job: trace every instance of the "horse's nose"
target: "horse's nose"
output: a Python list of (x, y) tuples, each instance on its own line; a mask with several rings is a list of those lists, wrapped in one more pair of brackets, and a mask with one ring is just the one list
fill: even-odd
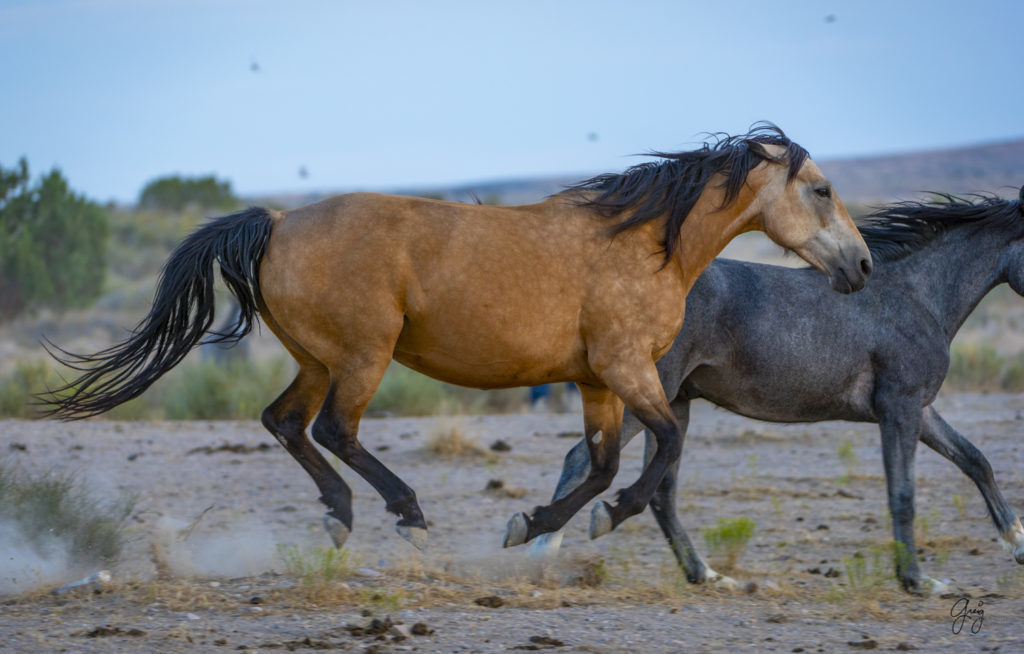
[(869, 277), (873, 270), (873, 264), (871, 258), (862, 258), (859, 263), (859, 267), (861, 272), (865, 277)]

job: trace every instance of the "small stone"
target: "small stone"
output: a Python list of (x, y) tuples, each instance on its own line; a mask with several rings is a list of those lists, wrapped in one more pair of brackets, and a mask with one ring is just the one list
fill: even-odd
[(189, 612), (190, 613), (185, 613), (183, 617), (188, 620), (199, 620), (200, 618), (199, 616), (193, 613)]
[(413, 625), (411, 629), (411, 633), (418, 636), (431, 635), (434, 633), (434, 630), (429, 628), (424, 622), (418, 622)]
[(366, 578), (374, 578), (382, 576), (382, 573), (372, 569), (366, 568), (359, 568), (352, 571), (355, 575)]
[(909, 643), (905, 642), (902, 642), (897, 645), (895, 649), (899, 651), (906, 651), (917, 650), (917, 647)]
[(878, 645), (877, 641), (869, 638), (865, 638), (864, 640), (858, 641), (848, 641), (848, 644), (851, 648), (858, 649), (870, 650), (877, 649)]
[(490, 447), (491, 450), (497, 452), (507, 452), (512, 450), (512, 447), (505, 441), (501, 439), (497, 439)]
[(499, 597), (495, 595), (476, 598), (473, 602), (480, 606), (491, 608), (498, 608), (504, 605), (504, 601)]
[(250, 598), (249, 603), (252, 605), (257, 605), (262, 604), (263, 599), (258, 596), (253, 596), (255, 597)]
[(388, 634), (392, 636), (395, 641), (399, 641), (407, 639), (412, 636), (409, 629), (403, 625), (392, 625), (388, 633)]

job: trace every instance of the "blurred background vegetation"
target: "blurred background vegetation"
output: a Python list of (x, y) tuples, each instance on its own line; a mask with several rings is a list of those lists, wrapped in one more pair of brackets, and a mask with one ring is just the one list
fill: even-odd
[[(75, 193), (58, 169), (34, 179), (24, 158), (8, 169), (0, 161), (0, 417), (32, 418), (37, 412), (31, 396), (74, 375), (47, 357), (39, 344), (45, 337), (73, 352), (94, 352), (122, 340), (149, 308), (159, 271), (171, 250), (207, 217), (227, 213), (246, 204), (235, 195), (229, 182), (212, 176), (163, 176), (145, 184), (135, 206), (98, 205)], [(113, 419), (252, 419), (288, 385), (295, 365), (265, 328), (233, 348), (201, 347), (141, 397), (107, 414)], [(954, 344), (946, 390), (1020, 393), (1024, 386), (1024, 303), (1005, 285), (990, 294), (969, 319)], [(483, 391), (443, 384), (393, 363), (367, 410), (368, 417), (521, 411), (529, 409), (527, 389)], [(802, 264), (757, 234), (740, 237), (725, 255), (792, 265)], [(494, 204), (524, 201), (522, 186), (511, 185), (507, 198), (499, 187), (481, 188), (481, 194), (465, 189), (417, 194), (443, 199)], [(218, 321), (230, 317), (234, 304), (224, 289), (220, 290)], [(299, 205), (317, 198), (253, 200), (263, 206)], [(551, 398), (553, 409), (564, 409), (563, 388), (556, 387)], [(867, 205), (849, 204), (852, 216), (868, 213)], [(538, 196), (558, 190), (546, 186)]]

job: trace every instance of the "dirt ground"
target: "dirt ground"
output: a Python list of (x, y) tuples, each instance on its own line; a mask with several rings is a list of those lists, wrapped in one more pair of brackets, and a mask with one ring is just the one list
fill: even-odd
[[(780, 425), (748, 421), (705, 404), (697, 404), (687, 440), (679, 496), (682, 520), (705, 553), (700, 531), (722, 518), (750, 517), (757, 528), (733, 575), (748, 587), (738, 592), (685, 584), (649, 512), (595, 542), (587, 540), (588, 511), (572, 520), (558, 559), (542, 564), (526, 560), (526, 548), (500, 549), (506, 521), (514, 512), (548, 501), (564, 455), (582, 426), (579, 413), (365, 420), (360, 437), (366, 446), (415, 488), (431, 525), (431, 547), (421, 554), (398, 536), (380, 498), (348, 469), (341, 472), (355, 491), (356, 528), (348, 542), (350, 570), (328, 585), (287, 572), (281, 546), (308, 553), (328, 545), (314, 484), (257, 422), (75, 423), (0, 421), (0, 455), (27, 470), (69, 469), (104, 497), (137, 496), (126, 555), (102, 589), (53, 594), (50, 589), (96, 570), (69, 570), (52, 560), (27, 561), (21, 549), (11, 549), (0, 568), (0, 652), (221, 652), (225, 651), (486, 652), (508, 651), (624, 652), (725, 651), (831, 652), (853, 650), (1024, 651), (1024, 572), (1000, 546), (977, 490), (954, 466), (922, 446), (917, 461), (918, 546), (924, 573), (955, 582), (975, 612), (956, 634), (951, 612), (958, 597), (915, 598), (898, 591), (883, 551), (890, 538), (876, 427), (844, 423)], [(1024, 397), (958, 394), (941, 396), (936, 404), (945, 417), (985, 452), (1012, 507), (1024, 511)], [(431, 437), (454, 429), (480, 444), (482, 455), (446, 459), (426, 450)], [(627, 447), (615, 489), (624, 486), (640, 472), (640, 439)], [(852, 581), (845, 571), (859, 561), (861, 575)], [(510, 450), (490, 449), (500, 438)], [(504, 487), (484, 490), (493, 479)]]

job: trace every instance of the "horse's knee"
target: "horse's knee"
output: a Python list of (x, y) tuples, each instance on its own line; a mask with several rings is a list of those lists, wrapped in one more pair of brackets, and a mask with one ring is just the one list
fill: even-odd
[(312, 429), (312, 436), (316, 442), (330, 451), (344, 461), (348, 461), (359, 447), (358, 443), (353, 432), (349, 432), (340, 420), (322, 412), (314, 422)]
[(293, 411), (280, 416), (271, 405), (261, 413), (261, 421), (263, 425), (280, 443), (286, 447), (303, 437), (305, 425), (301, 415)]

